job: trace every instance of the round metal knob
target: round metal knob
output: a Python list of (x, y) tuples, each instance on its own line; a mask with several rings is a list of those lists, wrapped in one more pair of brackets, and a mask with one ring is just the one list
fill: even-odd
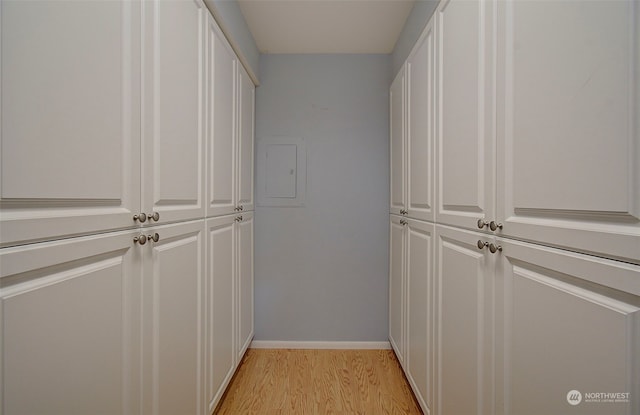
[(240, 211), (240, 207), (238, 206), (234, 208), (234, 211)]
[(491, 253), (496, 253), (498, 251), (502, 251), (503, 248), (499, 245), (495, 245), (492, 243), (490, 244), (489, 245), (489, 249)]
[(400, 224), (403, 225), (403, 226), (408, 224), (408, 222), (404, 220), (400, 220)]
[(159, 240), (159, 234), (157, 233), (152, 234), (154, 235), (149, 234), (147, 237), (149, 241), (158, 242)]
[(140, 235), (133, 238), (134, 243), (139, 243), (140, 245), (144, 245), (147, 241), (147, 236), (143, 235)]
[(492, 220), (489, 224), (491, 231), (495, 231), (498, 229), (502, 229), (503, 227), (503, 225)]
[(243, 211), (244, 209), (242, 205), (240, 205), (239, 208), (240, 211)]
[(488, 246), (490, 244), (487, 242), (483, 242), (485, 241), (478, 240), (477, 243), (477, 248), (481, 250)]
[(154, 212), (147, 215), (149, 219), (149, 220), (153, 220), (157, 222), (159, 220), (160, 216), (158, 212)]
[(236, 220), (234, 221), (239, 222), (243, 220), (243, 217), (241, 216), (239, 216), (234, 219)]
[(486, 221), (482, 219), (478, 219), (477, 223), (477, 227), (480, 229), (482, 229), (487, 226), (489, 226), (489, 222)]
[(145, 213), (141, 213), (133, 216), (133, 220), (135, 221), (139, 221), (139, 222), (143, 223), (147, 220), (147, 216)]
[(401, 209), (400, 212), (400, 214), (405, 215), (409, 212), (408, 211), (404, 209)]

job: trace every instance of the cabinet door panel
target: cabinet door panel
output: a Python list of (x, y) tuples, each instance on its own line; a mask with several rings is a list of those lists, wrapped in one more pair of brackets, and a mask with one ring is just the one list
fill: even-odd
[(392, 215), (390, 219), (390, 271), (389, 294), (389, 338), (392, 346), (400, 363), (404, 366), (405, 360), (405, 283), (404, 279), (405, 235), (404, 226), (399, 222), (402, 218)]
[(434, 214), (433, 209), (434, 160), (435, 112), (435, 91), (434, 87), (435, 77), (435, 44), (433, 19), (425, 29), (424, 33), (407, 61), (407, 154), (407, 204), (408, 216), (414, 218), (433, 221)]
[(488, 239), (482, 234), (437, 225), (436, 265), (438, 340), (438, 378), (436, 412), (445, 415), (470, 414), (493, 414), (493, 401), (489, 398), (493, 392), (492, 383), (492, 352), (493, 336), (492, 319), (493, 263), (486, 248), (479, 250), (476, 241)]
[(253, 244), (253, 232), (254, 226), (253, 213), (242, 213), (242, 220), (236, 225), (237, 241), (237, 268), (238, 302), (238, 332), (237, 355), (236, 362), (239, 363), (250, 344), (254, 333), (253, 295), (254, 291), (254, 278), (253, 261), (254, 257)]
[(236, 129), (236, 69), (237, 61), (234, 53), (215, 22), (211, 17), (208, 22), (208, 74), (209, 78), (208, 91), (209, 96), (208, 117), (209, 123), (208, 152), (208, 196), (207, 216), (217, 216), (234, 212), (236, 195), (236, 159), (235, 155)]
[(3, 387), (0, 391), (1, 412), (6, 415), (39, 414), (140, 413), (140, 375), (139, 371), (140, 329), (140, 248), (133, 243), (133, 231), (106, 236), (77, 238), (2, 250), (0, 254), (0, 344), (3, 352), (0, 365)]
[(390, 213), (395, 214), (400, 214), (400, 210), (404, 210), (405, 206), (405, 181), (404, 177), (405, 173), (405, 67), (403, 66), (393, 82), (390, 89), (390, 193)]
[(234, 262), (235, 238), (234, 223), (235, 215), (207, 220), (207, 308), (206, 324), (207, 328), (206, 367), (207, 372), (206, 381), (206, 398), (209, 412), (213, 411), (219, 401), (235, 370), (235, 337), (234, 324), (236, 316), (234, 295), (235, 291), (234, 280), (235, 267)]
[(167, 1), (154, 0), (143, 3), (144, 20), (146, 31), (144, 40), (143, 83), (144, 102), (143, 111), (143, 209), (145, 213), (158, 212), (162, 223), (204, 217), (204, 97), (205, 93), (204, 74), (204, 18), (207, 13), (201, 0)]
[(254, 208), (254, 185), (253, 187), (254, 177), (253, 173), (254, 167), (254, 108), (255, 86), (242, 66), (238, 64), (239, 76), (239, 120), (238, 149), (238, 188), (237, 205), (242, 207), (244, 211), (252, 211)]
[[(499, 3), (500, 35), (498, 70), (498, 108), (503, 120), (498, 126), (498, 176), (500, 180), (498, 198), (499, 218), (504, 223), (503, 234), (523, 239), (640, 262), (640, 132), (637, 120), (640, 106), (639, 45), (640, 6), (634, 1), (553, 2), (549, 3), (507, 1)], [(540, 31), (540, 18), (548, 22), (548, 30)]]
[(0, 203), (0, 246), (134, 226), (133, 216), (140, 208), (139, 190), (140, 104), (140, 4), (135, 2), (8, 1), (0, 3), (1, 60)]
[[(570, 407), (566, 395), (573, 390), (581, 391), (583, 400), (576, 408), (582, 414), (624, 414), (637, 413), (640, 406), (640, 359), (637, 342), (640, 334), (640, 267), (626, 264), (513, 241), (502, 240), (501, 267), (502, 280), (498, 288), (497, 302), (500, 308), (498, 326), (499, 332), (497, 350), (499, 359), (496, 372), (499, 376), (499, 396), (504, 397), (504, 414), (565, 414)], [(629, 393), (628, 402), (590, 402), (588, 393), (604, 392)]]
[(150, 228), (150, 232), (159, 234), (160, 239), (157, 243), (151, 240), (145, 245), (144, 282), (145, 314), (143, 343), (145, 376), (145, 413), (164, 414), (188, 414), (199, 415), (203, 413), (203, 403), (202, 390), (204, 365), (202, 351), (203, 337), (204, 269), (204, 253), (203, 220), (186, 223)]
[(493, 99), (494, 95), (492, 35), (493, 31), (492, 13), (493, 1), (478, 2), (447, 0), (440, 3), (435, 15), (438, 41), (437, 64), (437, 87), (438, 91), (437, 112), (437, 151), (438, 157), (437, 222), (475, 229), (478, 218), (493, 218), (495, 168), (494, 163), (494, 118)]
[(407, 268), (406, 272), (407, 290), (407, 377), (414, 389), (417, 399), (425, 413), (429, 413), (432, 403), (433, 371), (433, 310), (434, 298), (433, 294), (434, 244), (434, 225), (409, 219), (407, 234)]

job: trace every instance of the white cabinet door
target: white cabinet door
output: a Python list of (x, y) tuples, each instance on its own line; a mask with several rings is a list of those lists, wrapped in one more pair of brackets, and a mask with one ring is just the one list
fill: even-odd
[(206, 220), (207, 236), (207, 274), (206, 278), (207, 294), (207, 300), (206, 325), (207, 329), (206, 356), (206, 391), (205, 395), (209, 413), (213, 411), (219, 401), (235, 370), (235, 333), (234, 326), (236, 317), (234, 276), (235, 272), (235, 234), (234, 223), (236, 216), (226, 216)]
[(406, 178), (407, 200), (406, 205), (409, 217), (425, 220), (434, 221), (434, 181), (435, 117), (435, 41), (433, 19), (431, 19), (407, 61), (406, 65), (407, 89), (407, 106), (406, 110), (407, 126), (406, 140), (407, 150), (406, 164), (407, 172)]
[(236, 205), (243, 211), (250, 211), (254, 210), (254, 140), (254, 116), (255, 86), (242, 65), (238, 65), (239, 110), (237, 150), (238, 156), (237, 180), (238, 184)]
[[(501, 246), (496, 299), (497, 306), (497, 399), (504, 402), (503, 414), (636, 414), (640, 409), (640, 276), (640, 266), (623, 263), (520, 242), (498, 239)], [(619, 402), (607, 402), (605, 397), (590, 394), (604, 393), (622, 393), (617, 398)], [(575, 390), (581, 394), (582, 402), (573, 399), (569, 392)]]
[(405, 229), (403, 224), (406, 220), (393, 214), (390, 218), (390, 246), (389, 301), (389, 339), (399, 361), (404, 368), (405, 360), (405, 313), (406, 309), (405, 294), (405, 274), (404, 270), (405, 262)]
[(207, 216), (215, 216), (232, 213), (236, 207), (236, 159), (235, 155), (236, 129), (236, 67), (237, 63), (236, 56), (211, 16), (207, 22), (208, 54), (208, 67), (207, 71), (209, 79), (207, 88), (208, 100), (207, 118), (208, 122), (207, 152), (208, 156), (207, 165), (208, 178), (207, 201)]
[(438, 383), (435, 403), (436, 413), (443, 415), (458, 415), (463, 414), (494, 415), (493, 398), (493, 363), (491, 358), (493, 347), (493, 329), (492, 325), (494, 272), (495, 257), (490, 254), (487, 248), (478, 249), (478, 240), (488, 241), (485, 234), (436, 225), (436, 249), (437, 343), (438, 347), (437, 360)]
[(237, 263), (236, 278), (238, 295), (237, 314), (238, 336), (236, 362), (238, 365), (250, 344), (254, 333), (254, 310), (253, 305), (254, 295), (254, 274), (253, 263), (254, 255), (253, 242), (254, 220), (253, 213), (246, 212), (238, 216), (239, 220), (236, 226), (237, 249), (236, 253)]
[[(143, 2), (143, 21), (145, 29), (143, 41), (143, 60), (142, 163), (143, 174), (142, 185), (142, 210), (146, 213), (160, 213), (160, 223), (171, 222), (204, 217), (204, 146), (205, 142), (204, 105), (205, 88), (204, 77), (205, 62), (204, 57), (204, 38), (205, 17), (208, 13), (201, 0), (153, 0)], [(152, 220), (145, 223), (153, 226)]]
[(443, 0), (435, 11), (437, 47), (437, 135), (437, 202), (436, 221), (441, 223), (476, 229), (478, 219), (492, 220), (494, 216), (495, 144), (495, 125), (493, 67), (493, 40), (494, 24), (492, 20), (494, 1), (475, 1)]
[(1, 57), (0, 198), (0, 245), (4, 246), (134, 226), (133, 215), (139, 211), (140, 175), (139, 171), (140, 147), (140, 3), (124, 1), (89, 2), (35, 1), (1, 1), (0, 6)]
[(159, 239), (156, 243), (151, 239), (139, 249), (144, 252), (143, 279), (143, 359), (144, 376), (143, 407), (144, 413), (163, 414), (185, 414), (200, 415), (204, 412), (203, 385), (204, 365), (203, 361), (204, 275), (204, 220), (156, 227), (142, 230), (152, 235), (157, 232)]
[[(639, 51), (640, 8), (636, 1), (553, 2), (549, 3), (511, 1), (499, 2), (498, 116), (498, 219), (504, 224), (501, 234), (640, 263), (640, 128), (637, 119), (640, 106)], [(540, 26), (542, 19), (547, 22), (543, 31)]]
[(425, 414), (429, 414), (432, 407), (433, 372), (433, 359), (434, 307), (435, 299), (433, 287), (434, 253), (434, 225), (424, 222), (409, 219), (407, 227), (406, 250), (407, 334), (406, 371), (407, 377), (415, 393), (417, 399)]
[(395, 214), (401, 214), (405, 209), (405, 120), (405, 66), (403, 66), (393, 82), (390, 89), (390, 213)]
[(140, 278), (140, 247), (133, 243), (134, 230), (112, 234), (77, 238), (4, 249), (0, 254), (0, 347), (2, 351), (0, 370), (3, 386), (0, 390), (0, 411), (6, 415), (39, 414), (140, 414)]

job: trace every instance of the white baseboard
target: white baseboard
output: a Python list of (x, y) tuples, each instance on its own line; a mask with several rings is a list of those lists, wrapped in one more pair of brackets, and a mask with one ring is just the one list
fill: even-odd
[(391, 345), (388, 341), (370, 342), (348, 341), (259, 341), (253, 340), (249, 348), (260, 349), (386, 349), (391, 349)]

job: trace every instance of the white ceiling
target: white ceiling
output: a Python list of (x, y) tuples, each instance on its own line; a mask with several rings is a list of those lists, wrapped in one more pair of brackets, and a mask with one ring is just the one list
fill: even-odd
[(391, 53), (415, 0), (238, 0), (240, 8), (261, 53), (355, 53)]

